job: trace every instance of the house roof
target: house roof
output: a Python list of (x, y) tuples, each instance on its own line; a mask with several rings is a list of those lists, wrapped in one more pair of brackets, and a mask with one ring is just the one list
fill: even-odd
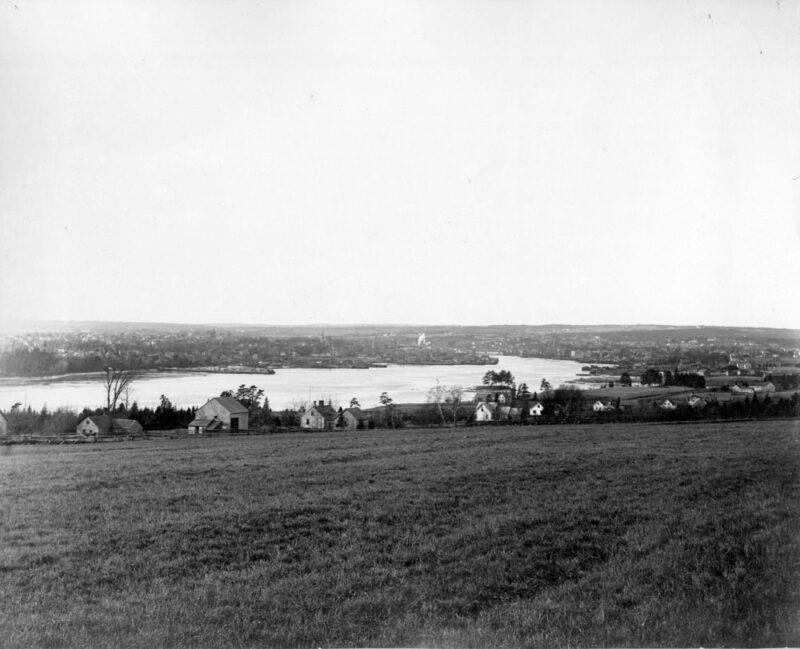
[(226, 409), (230, 414), (244, 413), (248, 412), (248, 409), (236, 399), (232, 397), (215, 397), (209, 401), (215, 401)]
[(113, 421), (114, 426), (119, 428), (125, 431), (136, 431), (142, 429), (141, 425), (138, 421), (130, 419), (115, 418)]
[[(141, 425), (138, 421), (126, 418), (115, 418), (111, 421), (107, 415), (95, 415), (87, 417), (84, 421), (88, 420), (95, 424), (101, 431), (107, 431), (111, 429), (121, 430), (126, 432), (137, 431), (142, 429)], [(113, 426), (109, 425), (113, 422)]]
[(326, 419), (332, 419), (337, 417), (338, 413), (332, 406), (328, 405), (315, 405), (310, 408), (309, 411), (314, 410)]
[(365, 420), (368, 418), (365, 414), (360, 408), (356, 407), (352, 407), (344, 410), (345, 413), (349, 413), (358, 420)]
[(85, 418), (95, 424), (100, 429), (104, 428), (108, 428), (110, 424), (110, 418), (106, 415), (96, 415)]

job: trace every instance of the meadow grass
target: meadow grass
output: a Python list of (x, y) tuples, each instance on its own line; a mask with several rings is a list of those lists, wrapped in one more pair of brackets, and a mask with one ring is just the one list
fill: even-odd
[(791, 420), (728, 424), (551, 426), (280, 435), (264, 437), (143, 441), (66, 447), (12, 447), (0, 455), (0, 647), (306, 647), (345, 646), (506, 647), (573, 646), (799, 646), (800, 635), (800, 426)]

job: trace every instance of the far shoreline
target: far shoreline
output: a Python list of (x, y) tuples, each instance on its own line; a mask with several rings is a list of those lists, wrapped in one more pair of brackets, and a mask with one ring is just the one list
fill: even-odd
[[(251, 375), (258, 374), (266, 376), (278, 375), (281, 370), (299, 369), (316, 370), (347, 370), (384, 369), (389, 366), (404, 367), (429, 366), (438, 366), (449, 367), (459, 365), (481, 367), (492, 367), (498, 365), (499, 358), (502, 354), (489, 355), (494, 359), (494, 363), (398, 363), (374, 364), (367, 367), (289, 366), (282, 366), (273, 368), (251, 367), (238, 365), (225, 367), (217, 366), (210, 366), (183, 368), (157, 368), (134, 371), (139, 378), (147, 378), (165, 375), (218, 374), (234, 374)], [(0, 386), (58, 383), (67, 381), (96, 380), (102, 379), (104, 375), (103, 370), (93, 372), (78, 372), (54, 375), (36, 376), (0, 376)], [(514, 358), (548, 361), (568, 361), (578, 363), (583, 362), (572, 359), (510, 355)]]

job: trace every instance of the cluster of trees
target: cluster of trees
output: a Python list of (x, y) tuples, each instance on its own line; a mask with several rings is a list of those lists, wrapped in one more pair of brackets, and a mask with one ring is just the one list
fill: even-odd
[(788, 374), (776, 375), (770, 374), (765, 377), (765, 381), (773, 383), (778, 391), (788, 391), (800, 389), (800, 374)]
[(129, 409), (120, 409), (119, 416), (125, 416), (139, 422), (145, 430), (152, 430), (186, 428), (195, 416), (196, 407), (176, 408), (165, 395), (161, 395), (159, 404), (155, 409), (147, 407), (140, 408), (135, 401)]
[(17, 348), (0, 353), (0, 370), (7, 375), (16, 376), (38, 376), (59, 374), (71, 372), (81, 372), (98, 371), (102, 369), (102, 360), (98, 358), (93, 358), (89, 368), (82, 367), (78, 368), (71, 364), (69, 359), (63, 359), (53, 353), (35, 347), (31, 349), (23, 348)]
[(515, 379), (509, 370), (502, 370), (498, 371), (490, 370), (484, 374), (482, 381), (483, 385), (492, 386), (498, 385), (503, 386), (513, 387), (515, 383)]
[(693, 408), (687, 404), (682, 403), (674, 410), (662, 410), (652, 403), (650, 408), (644, 407), (624, 415), (622, 419), (670, 421), (705, 420), (781, 417), (800, 417), (800, 395), (796, 392), (789, 398), (783, 398), (773, 399), (768, 395), (762, 398), (756, 397), (718, 402), (711, 399), (703, 408)]
[(681, 386), (696, 389), (705, 389), (706, 385), (705, 377), (694, 373), (673, 373), (669, 371), (666, 371), (664, 385), (667, 386)]
[(76, 431), (77, 424), (80, 420), (75, 412), (64, 408), (52, 411), (44, 406), (41, 411), (35, 410), (30, 407), (24, 408), (17, 402), (5, 415), (7, 426), (7, 435), (14, 437), (26, 437), (34, 435), (57, 436)]
[(238, 400), (243, 405), (248, 408), (249, 427), (253, 430), (275, 425), (274, 417), (272, 417), (268, 399), (265, 395), (264, 390), (254, 385), (247, 386), (242, 384), (235, 390), (228, 390), (221, 392), (220, 396), (225, 397), (232, 397)]
[[(654, 368), (649, 368), (639, 377), (642, 385), (682, 386), (697, 389), (704, 389), (706, 385), (705, 377), (692, 373), (681, 373), (668, 370), (661, 371)], [(619, 380), (622, 385), (630, 385), (631, 381), (628, 373), (623, 373)]]

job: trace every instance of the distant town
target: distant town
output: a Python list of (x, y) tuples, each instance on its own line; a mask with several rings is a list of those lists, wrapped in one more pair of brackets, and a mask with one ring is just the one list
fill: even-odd
[(52, 324), (46, 329), (0, 333), (0, 377), (38, 377), (102, 371), (109, 366), (135, 370), (180, 370), (268, 372), (282, 368), (364, 368), (388, 363), (441, 365), (454, 364), (492, 365), (499, 355), (573, 360), (584, 364), (611, 365), (634, 376), (652, 367), (673, 372), (726, 373), (768, 373), (800, 364), (800, 330), (715, 327), (622, 326), (493, 326), (487, 327), (357, 326), (287, 327), (148, 325), (105, 323)]

